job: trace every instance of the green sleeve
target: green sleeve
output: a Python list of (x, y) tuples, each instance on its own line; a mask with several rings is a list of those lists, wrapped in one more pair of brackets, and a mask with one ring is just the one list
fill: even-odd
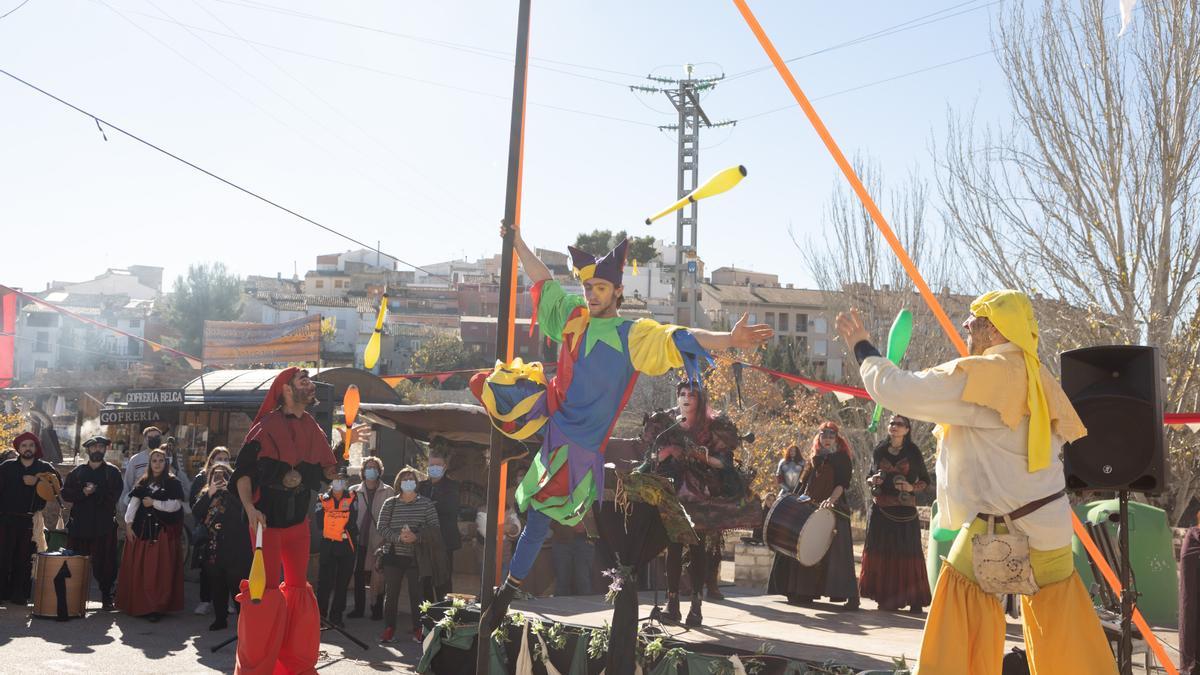
[(561, 342), (564, 328), (572, 312), (577, 308), (587, 303), (582, 296), (567, 293), (557, 281), (547, 279), (540, 287), (535, 296), (537, 303), (537, 323), (543, 335), (550, 338), (556, 342)]

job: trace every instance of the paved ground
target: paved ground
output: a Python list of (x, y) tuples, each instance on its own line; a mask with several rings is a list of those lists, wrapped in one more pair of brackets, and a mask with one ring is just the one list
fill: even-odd
[[(225, 631), (208, 632), (211, 616), (196, 616), (190, 612), (197, 602), (198, 585), (188, 582), (185, 586), (187, 612), (169, 616), (156, 624), (119, 613), (93, 613), (85, 618), (64, 622), (30, 617), (29, 609), (6, 604), (0, 608), (0, 673), (153, 673), (164, 675), (220, 671), (233, 672), (234, 650), (231, 644), (215, 654), (209, 648), (235, 634), (233, 627)], [(321, 673), (366, 673), (374, 671), (413, 673), (422, 648), (408, 638), (387, 646), (378, 645), (376, 641), (382, 629), (382, 623), (359, 619), (347, 621), (347, 629), (372, 647), (365, 652), (342, 636), (331, 632), (323, 633), (322, 655), (317, 667)], [(89, 604), (89, 610), (99, 610), (98, 599)], [(401, 616), (399, 624), (407, 627), (407, 616)]]

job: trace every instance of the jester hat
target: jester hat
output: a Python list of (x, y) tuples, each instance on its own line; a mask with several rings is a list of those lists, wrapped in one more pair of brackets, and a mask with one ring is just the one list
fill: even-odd
[(623, 269), (625, 265), (629, 240), (624, 238), (614, 249), (603, 256), (598, 257), (572, 246), (568, 246), (572, 261), (573, 271), (583, 283), (594, 278), (606, 280), (616, 286), (622, 286)]

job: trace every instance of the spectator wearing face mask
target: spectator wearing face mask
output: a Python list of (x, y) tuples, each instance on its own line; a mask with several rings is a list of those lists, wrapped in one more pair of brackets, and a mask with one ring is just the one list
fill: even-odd
[(228, 627), (229, 600), (238, 593), (240, 581), (248, 577), (252, 556), (251, 544), (245, 513), (237, 494), (228, 489), (234, 472), (229, 463), (219, 460), (209, 462), (205, 469), (205, 483), (193, 505), (193, 514), (203, 534), (197, 538), (195, 556), (202, 571), (202, 579), (206, 579), (215, 616), (209, 631), (223, 630)]
[(422, 642), (423, 636), (420, 628), (418, 606), (422, 597), (421, 572), (418, 561), (418, 544), (427, 537), (436, 536), (440, 539), (440, 527), (435, 504), (429, 499), (416, 493), (420, 473), (412, 467), (404, 467), (395, 478), (398, 494), (384, 501), (377, 526), (384, 543), (381, 549), (381, 565), (386, 578), (386, 592), (384, 608), (385, 629), (379, 641), (386, 643), (392, 642), (395, 634), (400, 587), (403, 581), (408, 582), (411, 623), (414, 642)]
[(130, 500), (129, 496), (135, 485), (146, 473), (148, 467), (150, 451), (161, 448), (162, 440), (162, 431), (153, 425), (143, 429), (141, 450), (130, 457), (124, 465), (124, 487), (121, 499), (118, 505), (118, 511), (121, 515), (126, 512)]
[[(385, 501), (395, 495), (395, 489), (382, 480), (384, 466), (381, 458), (370, 456), (362, 460), (362, 482), (349, 488), (355, 494), (358, 505), (358, 527), (360, 544), (356, 550), (354, 573), (354, 610), (348, 614), (347, 618), (363, 618), (368, 603), (371, 609), (371, 620), (377, 621), (382, 620), (385, 582), (383, 573), (377, 570), (375, 552), (384, 543), (377, 527), (378, 518)], [(368, 581), (370, 586), (369, 603), (367, 591)]]
[[(195, 522), (202, 523), (204, 518), (197, 512), (199, 499), (207, 492), (211, 495), (211, 491), (207, 490), (210, 473), (214, 465), (223, 464), (232, 466), (231, 454), (225, 446), (217, 446), (209, 453), (204, 466), (192, 481), (188, 491), (188, 503), (192, 509)], [(209, 574), (201, 574), (199, 592), (200, 600), (193, 612), (198, 615), (204, 615), (212, 611), (212, 593)], [(198, 549), (206, 543), (194, 536), (192, 544), (196, 549), (193, 556), (193, 560), (197, 566), (203, 569), (202, 558), (202, 552)], [(241, 513), (240, 504), (237, 510)], [(237, 588), (235, 583), (235, 594)]]
[(121, 497), (123, 483), (120, 469), (104, 460), (110, 444), (109, 439), (103, 436), (95, 436), (83, 443), (89, 462), (79, 465), (68, 474), (63, 486), (62, 499), (71, 504), (67, 530), (68, 536), (67, 547), (78, 554), (90, 556), (92, 571), (100, 590), (103, 610), (110, 611), (114, 609), (113, 591), (117, 575), (117, 505)]
[(430, 450), (428, 468), (429, 479), (420, 482), (417, 493), (435, 502), (448, 569), (451, 573), (446, 575), (446, 582), (426, 589), (426, 598), (436, 602), (443, 600), (448, 593), (452, 592), (453, 558), (454, 552), (461, 547), (461, 537), (458, 530), (459, 496), (459, 483), (447, 477), (446, 472), (448, 468), (448, 454), (443, 448), (435, 448)]
[(358, 508), (356, 494), (348, 489), (348, 469), (342, 464), (331, 483), (329, 491), (319, 496), (312, 524), (320, 534), (317, 598), (321, 615), (335, 626), (342, 627), (348, 586), (353, 572), (357, 549), (361, 544), (358, 532)]

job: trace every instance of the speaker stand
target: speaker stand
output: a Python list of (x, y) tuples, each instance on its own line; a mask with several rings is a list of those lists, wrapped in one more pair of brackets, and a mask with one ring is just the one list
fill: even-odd
[(1131, 569), (1128, 524), (1128, 502), (1129, 492), (1122, 489), (1119, 493), (1119, 514), (1118, 529), (1120, 564), (1120, 581), (1122, 585), (1121, 605), (1120, 640), (1118, 648), (1118, 664), (1120, 675), (1132, 675), (1133, 669), (1132, 638), (1132, 615), (1136, 593), (1131, 588)]

